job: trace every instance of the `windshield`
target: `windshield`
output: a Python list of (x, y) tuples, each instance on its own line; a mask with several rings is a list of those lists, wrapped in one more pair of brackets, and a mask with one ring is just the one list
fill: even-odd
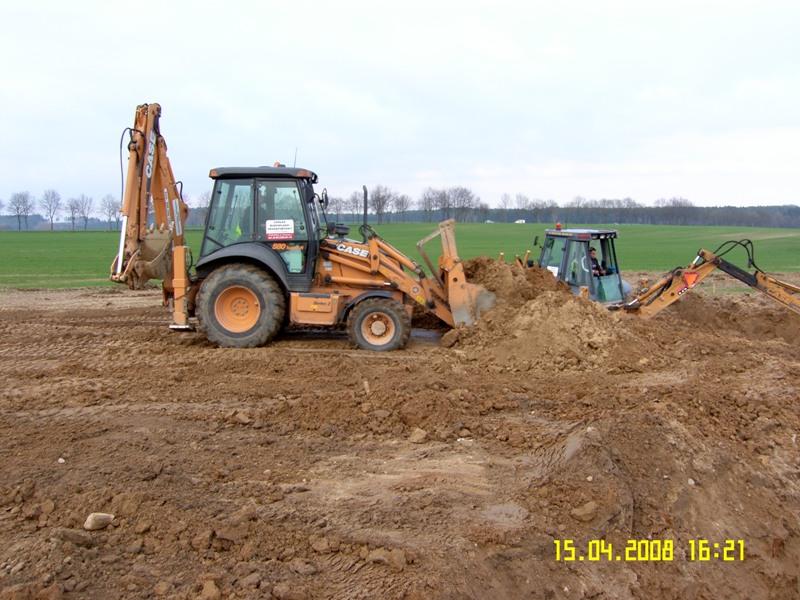
[(615, 302), (623, 300), (622, 291), (620, 287), (620, 276), (617, 274), (611, 274), (598, 277), (595, 277), (595, 280), (597, 288), (596, 294), (598, 302)]
[(554, 274), (558, 278), (560, 268), (563, 258), (566, 242), (566, 238), (560, 237), (547, 237), (545, 241), (542, 253), (540, 266), (546, 268)]
[(252, 180), (246, 179), (217, 180), (211, 203), (207, 226), (200, 256), (204, 256), (221, 248), (235, 243), (252, 239), (253, 229)]

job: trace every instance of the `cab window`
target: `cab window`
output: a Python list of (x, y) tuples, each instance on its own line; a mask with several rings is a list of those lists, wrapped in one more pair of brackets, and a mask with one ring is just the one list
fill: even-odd
[(212, 196), (208, 222), (201, 250), (202, 257), (223, 247), (239, 242), (252, 240), (254, 227), (252, 195), (252, 180), (230, 180), (217, 180)]
[(257, 208), (257, 221), (259, 225), (258, 239), (273, 241), (299, 240), (308, 241), (308, 232), (300, 194), (296, 182), (292, 181), (259, 181), (256, 186)]
[(620, 284), (620, 280), (618, 268), (610, 241), (607, 239), (602, 239), (600, 245), (598, 260), (605, 274), (600, 276), (595, 277), (597, 299), (601, 302), (617, 302), (623, 300), (623, 293)]
[(565, 248), (566, 238), (558, 237), (546, 237), (542, 254), (541, 267), (546, 268), (558, 277), (560, 267), (562, 263), (563, 255)]

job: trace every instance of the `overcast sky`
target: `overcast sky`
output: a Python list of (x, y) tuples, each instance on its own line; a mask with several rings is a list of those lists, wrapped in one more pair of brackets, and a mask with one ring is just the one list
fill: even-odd
[(122, 129), (132, 124), (136, 104), (159, 101), (163, 108), (162, 125), (174, 171), (192, 198), (209, 188), (210, 167), (265, 165), (279, 159), (291, 166), (297, 146), (298, 165), (314, 170), (331, 195), (348, 195), (362, 185), (384, 184), (415, 197), (427, 186), (465, 185), (495, 206), (503, 192), (566, 202), (576, 196), (591, 198), (631, 197), (647, 204), (661, 197), (682, 196), (699, 205), (796, 204), (800, 199), (800, 3), (794, 2), (442, 2), (167, 2), (1, 1), (0, 53), (0, 200), (28, 189), (36, 196), (53, 186), (64, 196), (119, 194), (119, 140)]

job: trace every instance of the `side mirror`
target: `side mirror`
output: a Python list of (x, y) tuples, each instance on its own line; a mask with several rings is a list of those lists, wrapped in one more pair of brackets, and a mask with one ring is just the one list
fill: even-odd
[(327, 190), (325, 187), (322, 191), (320, 199), (323, 209), (323, 210), (327, 210), (329, 203), (329, 199), (328, 195)]
[(533, 245), (534, 247), (538, 247), (538, 235), (534, 237)]

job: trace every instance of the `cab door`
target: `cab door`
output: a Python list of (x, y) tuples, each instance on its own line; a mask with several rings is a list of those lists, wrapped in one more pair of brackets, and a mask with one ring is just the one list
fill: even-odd
[(567, 248), (564, 280), (570, 285), (574, 293), (578, 293), (581, 287), (588, 287), (591, 294), (593, 292), (591, 263), (588, 253), (588, 242), (570, 239)]
[(290, 276), (297, 276), (313, 270), (313, 265), (309, 266), (309, 253), (310, 229), (306, 205), (297, 181), (287, 180), (262, 179), (255, 182), (256, 230), (255, 239), (266, 244), (279, 255), (283, 261)]

